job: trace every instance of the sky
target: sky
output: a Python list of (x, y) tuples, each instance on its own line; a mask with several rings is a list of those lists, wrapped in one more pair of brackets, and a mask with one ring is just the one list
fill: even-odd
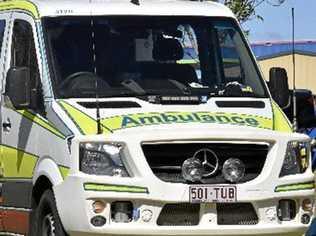
[(261, 15), (264, 19), (264, 21), (258, 20), (252, 20), (244, 24), (243, 27), (245, 29), (249, 29), (250, 33), (249, 38), (250, 42), (270, 41), (289, 40), (292, 38), (291, 13), (291, 8), (294, 7), (295, 9), (295, 40), (316, 40), (316, 0), (286, 0), (284, 4), (278, 7), (274, 7), (270, 5), (266, 4), (260, 5), (257, 9), (257, 14)]

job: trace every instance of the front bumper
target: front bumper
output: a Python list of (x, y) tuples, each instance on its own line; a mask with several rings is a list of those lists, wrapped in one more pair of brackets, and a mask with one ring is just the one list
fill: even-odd
[[(119, 184), (109, 182), (106, 186), (105, 190), (100, 189), (96, 190), (84, 190), (84, 184), (94, 182), (99, 186), (105, 181), (98, 178), (85, 177), (81, 176), (68, 176), (64, 183), (54, 188), (59, 214), (66, 230), (72, 235), (181, 235), (252, 235), (256, 234), (263, 235), (282, 235), (283, 233), (287, 235), (302, 235), (307, 229), (310, 224), (302, 224), (301, 219), (304, 213), (312, 217), (312, 213), (304, 211), (301, 206), (303, 200), (307, 198), (313, 199), (314, 193), (314, 189), (285, 192), (278, 192), (258, 191), (256, 186), (249, 187), (241, 186), (237, 186), (238, 202), (246, 202), (252, 204), (259, 219), (258, 224), (252, 225), (218, 225), (217, 220), (216, 203), (202, 203), (200, 206), (200, 217), (198, 225), (194, 226), (158, 226), (157, 220), (165, 204), (170, 203), (182, 203), (189, 202), (189, 191), (188, 186), (181, 184), (170, 184), (164, 183), (148, 186), (148, 192), (139, 193), (137, 190), (147, 189), (146, 185), (138, 179), (123, 181)], [(132, 201), (134, 209), (133, 220), (128, 223), (115, 223), (111, 216), (111, 203), (116, 201)], [(280, 222), (277, 216), (277, 206), (280, 199), (291, 199), (296, 201), (297, 205), (297, 215), (293, 220)], [(100, 214), (94, 214), (92, 205), (95, 200), (100, 200), (106, 203), (106, 209)], [(90, 222), (92, 218), (97, 215), (101, 215), (108, 221), (103, 227), (94, 227)], [(149, 210), (153, 213), (152, 218), (149, 222), (145, 222), (142, 218), (142, 211)], [(128, 190), (134, 188), (135, 192)], [(124, 186), (122, 190), (119, 189)]]
[[(282, 166), (284, 155), (288, 141), (294, 138), (303, 138), (299, 135), (291, 135), (262, 130), (258, 133), (257, 129), (235, 129), (231, 127), (225, 129), (221, 128), (221, 133), (217, 133), (218, 127), (199, 127), (195, 126), (188, 129), (177, 127), (178, 133), (167, 132), (163, 130), (156, 130), (153, 138), (152, 129), (143, 128), (141, 135), (135, 132), (119, 132), (106, 139), (115, 142), (125, 142), (128, 148), (128, 166), (133, 172), (134, 176), (130, 178), (123, 178), (85, 175), (78, 170), (78, 147), (80, 142), (93, 141), (105, 141), (101, 136), (85, 137), (74, 141), (72, 152), (72, 162), (70, 174), (62, 184), (54, 187), (57, 207), (61, 220), (66, 230), (71, 235), (284, 235), (301, 235), (307, 230), (309, 223), (305, 224), (301, 223), (302, 215), (312, 216), (312, 212), (302, 210), (302, 203), (304, 199), (314, 199), (314, 184), (309, 188), (302, 187), (306, 183), (313, 183), (313, 175), (310, 168), (303, 174), (296, 175), (279, 178), (279, 174)], [(219, 225), (216, 203), (200, 204), (199, 220), (196, 226), (158, 226), (157, 221), (164, 206), (171, 203), (189, 203), (189, 184), (163, 182), (153, 174), (144, 157), (140, 146), (140, 142), (156, 140), (176, 140), (180, 138), (184, 140), (210, 140), (210, 133), (216, 133), (216, 139), (225, 140), (231, 139), (247, 141), (252, 136), (256, 142), (268, 142), (273, 144), (261, 173), (257, 178), (248, 182), (236, 185), (237, 189), (237, 203), (251, 203), (259, 220), (256, 225)], [(127, 223), (117, 223), (112, 220), (111, 211), (111, 204), (117, 201), (131, 201), (134, 209), (132, 222)], [(278, 204), (283, 199), (296, 201), (296, 216), (288, 221), (280, 221), (277, 216)], [(107, 206), (101, 214), (94, 214), (92, 205), (95, 200), (103, 201)], [(100, 227), (96, 227), (91, 224), (91, 219), (97, 215), (102, 215), (106, 220), (106, 224)], [(152, 211), (152, 217), (148, 222), (143, 220), (142, 213), (145, 209)], [(90, 187), (85, 189), (85, 184), (90, 184)], [(205, 129), (209, 132), (200, 132)], [(93, 185), (98, 186), (94, 190)], [(276, 191), (280, 185), (280, 191)]]

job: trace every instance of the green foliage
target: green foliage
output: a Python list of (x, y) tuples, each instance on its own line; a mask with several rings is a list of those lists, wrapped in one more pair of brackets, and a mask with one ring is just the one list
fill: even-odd
[(224, 4), (230, 8), (234, 13), (240, 22), (242, 23), (249, 20), (256, 18), (256, 19), (263, 20), (263, 17), (257, 14), (256, 12), (256, 8), (260, 5), (264, 3), (274, 6), (279, 6), (285, 2), (285, 0), (217, 0), (217, 2), (220, 2)]

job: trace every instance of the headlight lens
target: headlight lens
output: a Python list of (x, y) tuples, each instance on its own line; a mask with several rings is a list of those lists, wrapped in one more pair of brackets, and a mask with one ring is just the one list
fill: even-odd
[(80, 144), (80, 171), (81, 171), (87, 174), (113, 176), (128, 177), (129, 175), (125, 167), (122, 162), (121, 155), (122, 157), (122, 149), (124, 148), (122, 144), (115, 144), (101, 143), (88, 142)]
[(280, 177), (288, 175), (303, 173), (305, 172), (309, 165), (310, 160), (310, 155), (311, 149), (310, 144), (311, 143), (307, 142), (292, 141), (288, 143), (285, 157), (280, 175)]

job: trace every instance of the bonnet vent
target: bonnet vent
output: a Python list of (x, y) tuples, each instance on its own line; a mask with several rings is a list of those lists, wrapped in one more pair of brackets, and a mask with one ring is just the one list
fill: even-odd
[(217, 101), (215, 102), (218, 107), (227, 108), (227, 107), (234, 108), (265, 108), (265, 103), (261, 101), (232, 101), (226, 100), (228, 101)]
[[(104, 102), (99, 102), (99, 107), (100, 109), (113, 108), (139, 108), (142, 106), (135, 102), (125, 101), (105, 101), (107, 102), (102, 101)], [(96, 109), (97, 107), (97, 103), (95, 102), (78, 102), (78, 104), (88, 109)]]

